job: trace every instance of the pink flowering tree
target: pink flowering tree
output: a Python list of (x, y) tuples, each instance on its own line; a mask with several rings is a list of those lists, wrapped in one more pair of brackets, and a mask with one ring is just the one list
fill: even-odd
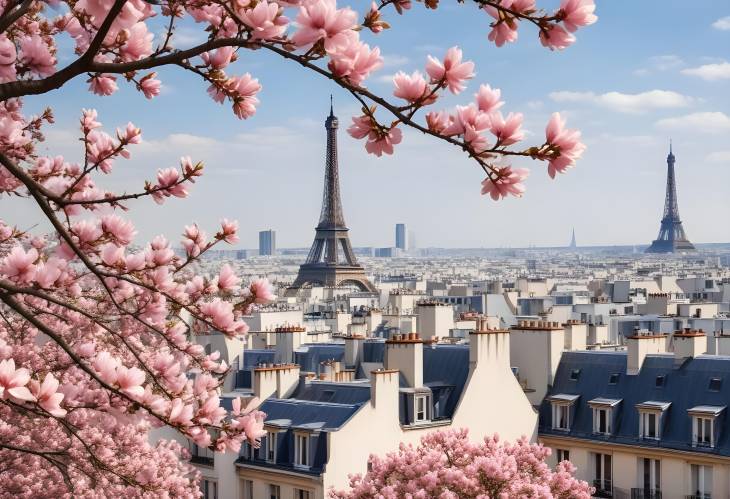
[(523, 438), (512, 444), (500, 442), (498, 436), (488, 437), (477, 443), (469, 441), (467, 429), (432, 432), (423, 437), (417, 447), (401, 444), (399, 450), (388, 454), (383, 458), (371, 455), (367, 474), (350, 476), (350, 491), (330, 491), (330, 497), (334, 499), (397, 499), (406, 497), (452, 499), (503, 498), (524, 497), (566, 499), (589, 499), (593, 491), (587, 483), (574, 478), (575, 467), (568, 461), (562, 461), (553, 471), (544, 461), (551, 451), (542, 445), (532, 444)]
[[(232, 410), (222, 408), (219, 391), (228, 368), (217, 352), (207, 353), (195, 342), (194, 334), (214, 330), (233, 338), (247, 333), (243, 315), (275, 298), (266, 281), (243, 283), (227, 265), (214, 275), (199, 275), (193, 262), (215, 245), (236, 242), (237, 222), (223, 220), (210, 237), (196, 224), (182, 229), (182, 255), (175, 255), (170, 242), (161, 235), (148, 242), (135, 240), (136, 230), (123, 213), (184, 197), (203, 172), (203, 165), (184, 156), (178, 168), (161, 169), (134, 192), (115, 192), (104, 188), (105, 180), (142, 140), (142, 131), (130, 122), (111, 132), (103, 128), (95, 110), (82, 110), (79, 125), (80, 148), (75, 158), (38, 154), (44, 128), (54, 121), (51, 108), (33, 117), (23, 112), (24, 98), (57, 90), (74, 79), (84, 78), (95, 95), (112, 96), (121, 85), (129, 85), (151, 100), (161, 92), (156, 68), (177, 67), (202, 80), (214, 102), (229, 104), (241, 120), (255, 115), (261, 83), (250, 74), (234, 72), (240, 51), (257, 50), (301, 66), (348, 91), (362, 106), (362, 114), (354, 117), (348, 133), (365, 142), (365, 150), (378, 156), (392, 153), (406, 127), (454, 145), (475, 161), (481, 172), (482, 192), (496, 199), (522, 195), (528, 170), (511, 166), (511, 160), (544, 161), (551, 177), (572, 167), (583, 151), (579, 132), (569, 129), (556, 113), (547, 125), (544, 142), (523, 145), (522, 114), (503, 114), (501, 91), (483, 83), (471, 99), (451, 110), (435, 108), (445, 94), (463, 92), (475, 69), (457, 46), (426, 60), (423, 72), (395, 75), (392, 96), (376, 95), (365, 86), (366, 79), (383, 64), (380, 49), (362, 41), (388, 29), (387, 15), (406, 15), (412, 0), (380, 0), (361, 13), (330, 0), (52, 0), (0, 0), (0, 196), (28, 198), (37, 210), (46, 234), (32, 234), (18, 228), (7, 208), (0, 218), (0, 487), (14, 497), (196, 497), (198, 475), (184, 462), (185, 448), (173, 442), (149, 443), (148, 434), (153, 426), (169, 426), (200, 447), (236, 452), (245, 440), (257, 446), (264, 415), (256, 409), (256, 401), (234, 400)], [(595, 22), (593, 0), (564, 0), (552, 13), (538, 9), (533, 0), (475, 0), (472, 5), (484, 13), (489, 39), (498, 46), (517, 40), (519, 25), (532, 25), (542, 45), (558, 51), (573, 43), (575, 30)], [(182, 22), (196, 24), (206, 41), (186, 47), (176, 44), (175, 30)], [(56, 43), (65, 36), (73, 40), (67, 54), (58, 53), (69, 45)], [(438, 0), (424, 0), (426, 9), (438, 9)]]

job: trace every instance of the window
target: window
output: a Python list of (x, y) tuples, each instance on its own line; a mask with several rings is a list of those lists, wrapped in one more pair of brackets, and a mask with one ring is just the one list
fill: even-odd
[(655, 387), (658, 388), (663, 388), (665, 384), (665, 377), (664, 375), (660, 375), (656, 377), (655, 383)]
[(722, 379), (720, 378), (711, 378), (709, 382), (709, 390), (715, 392), (719, 392), (721, 388), (722, 383)]
[(695, 416), (693, 419), (693, 443), (698, 446), (704, 446), (713, 447), (713, 442), (714, 418), (707, 417)]
[(268, 430), (266, 438), (266, 452), (265, 459), (269, 462), (276, 462), (277, 435), (277, 432), (269, 431)]
[(639, 476), (639, 487), (644, 491), (644, 497), (649, 497), (658, 496), (657, 492), (660, 492), (661, 488), (661, 461), (656, 459), (646, 458), (638, 458)]
[(294, 489), (294, 499), (311, 499), (310, 491), (301, 489)]
[(571, 372), (570, 376), (570, 380), (573, 381), (577, 381), (579, 378), (581, 370), (579, 369), (573, 369)]
[(609, 384), (611, 385), (615, 385), (617, 384), (620, 377), (620, 373), (611, 373), (609, 377)]
[(203, 499), (217, 499), (218, 495), (217, 494), (217, 483), (215, 480), (203, 479), (200, 483), (201, 491), (203, 495)]
[(607, 435), (611, 433), (610, 415), (611, 411), (610, 409), (605, 407), (601, 408), (597, 407), (593, 409), (593, 431), (594, 433)]
[(249, 443), (248, 442), (244, 442), (243, 444), (242, 455), (244, 459), (253, 459), (254, 454), (254, 450), (253, 446)]
[(569, 450), (561, 449), (556, 449), (556, 454), (558, 463), (559, 463), (563, 461), (569, 461), (570, 459), (570, 455)]
[(309, 451), (308, 447), (309, 441), (309, 436), (304, 434), (295, 434), (295, 465), (307, 467), (309, 466)]
[(596, 492), (602, 492), (610, 494), (612, 493), (612, 456), (607, 454), (593, 453), (594, 473), (593, 486), (597, 489)]
[(418, 422), (427, 420), (427, 396), (423, 395), (420, 395), (415, 397), (414, 421)]
[(552, 420), (553, 424), (553, 429), (568, 430), (570, 429), (570, 406), (566, 404), (553, 404), (553, 416)]
[(690, 497), (693, 499), (711, 499), (712, 485), (713, 471), (711, 466), (703, 465), (698, 465), (692, 464), (690, 471)]
[(640, 437), (647, 439), (659, 439), (659, 428), (658, 421), (661, 414), (654, 412), (642, 412), (640, 415)]
[(281, 499), (281, 489), (279, 485), (270, 484), (269, 487), (269, 495), (270, 499)]
[(253, 480), (241, 480), (242, 499), (254, 499), (253, 490)]

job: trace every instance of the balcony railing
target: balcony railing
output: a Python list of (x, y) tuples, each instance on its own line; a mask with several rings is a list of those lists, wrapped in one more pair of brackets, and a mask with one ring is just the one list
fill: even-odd
[(631, 488), (631, 499), (662, 499), (662, 493), (661, 491), (648, 488)]
[(612, 498), (613, 496), (612, 484), (610, 480), (603, 479), (603, 480), (593, 480), (593, 486), (595, 490), (592, 497), (599, 498)]
[(712, 499), (711, 493), (699, 493), (701, 494), (697, 494), (687, 495), (686, 494), (685, 499)]

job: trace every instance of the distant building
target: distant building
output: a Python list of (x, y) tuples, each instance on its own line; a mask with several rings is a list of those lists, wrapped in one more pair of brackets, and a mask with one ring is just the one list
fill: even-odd
[(259, 233), (259, 255), (264, 256), (272, 256), (276, 254), (276, 231), (269, 229), (271, 230), (261, 231)]
[(569, 248), (572, 249), (576, 249), (577, 247), (576, 239), (575, 234), (575, 230), (573, 227), (572, 232), (571, 240)]
[(405, 251), (408, 249), (408, 234), (406, 224), (398, 223), (395, 227), (395, 247)]
[(388, 258), (401, 256), (402, 249), (395, 247), (388, 247), (384, 248), (374, 248), (374, 257), (383, 257)]

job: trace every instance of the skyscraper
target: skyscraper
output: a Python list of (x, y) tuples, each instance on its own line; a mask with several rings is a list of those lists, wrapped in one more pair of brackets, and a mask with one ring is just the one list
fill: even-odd
[(407, 230), (406, 224), (402, 223), (398, 223), (395, 227), (395, 247), (405, 251), (408, 249)]
[(572, 249), (576, 249), (577, 247), (576, 239), (575, 234), (575, 230), (573, 227), (572, 231), (572, 235), (570, 244), (569, 248)]
[(268, 230), (259, 232), (259, 254), (263, 256), (272, 256), (276, 254), (276, 232), (270, 229)]

